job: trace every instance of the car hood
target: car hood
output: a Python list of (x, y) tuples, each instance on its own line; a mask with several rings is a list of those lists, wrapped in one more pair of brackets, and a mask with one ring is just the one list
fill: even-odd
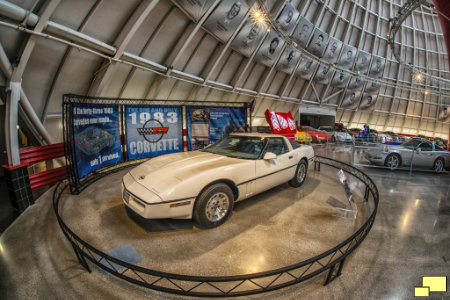
[(192, 151), (165, 155), (153, 158), (133, 169), (130, 173), (134, 180), (146, 188), (158, 194), (171, 189), (178, 183), (195, 175), (217, 168), (248, 162), (248, 161), (200, 151)]

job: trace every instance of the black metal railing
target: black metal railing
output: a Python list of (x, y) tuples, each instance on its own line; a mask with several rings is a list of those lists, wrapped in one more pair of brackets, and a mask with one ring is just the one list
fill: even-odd
[(365, 193), (364, 197), (366, 201), (372, 200), (374, 204), (373, 209), (364, 224), (354, 233), (336, 246), (312, 258), (281, 268), (264, 272), (231, 276), (195, 276), (162, 272), (128, 263), (113, 257), (97, 249), (83, 240), (66, 225), (59, 214), (59, 204), (63, 194), (68, 186), (68, 181), (60, 182), (56, 187), (53, 194), (53, 205), (57, 220), (65, 236), (71, 244), (79, 262), (87, 271), (92, 272), (87, 260), (108, 272), (127, 281), (151, 289), (175, 294), (204, 297), (219, 297), (247, 295), (261, 293), (278, 289), (304, 281), (324, 272), (328, 271), (325, 284), (329, 283), (340, 275), (346, 258), (360, 245), (369, 232), (374, 222), (377, 210), (379, 198), (378, 190), (372, 179), (363, 172), (349, 165), (326, 157), (316, 156), (314, 168), (319, 171), (322, 165), (344, 170), (358, 179), (365, 184)]

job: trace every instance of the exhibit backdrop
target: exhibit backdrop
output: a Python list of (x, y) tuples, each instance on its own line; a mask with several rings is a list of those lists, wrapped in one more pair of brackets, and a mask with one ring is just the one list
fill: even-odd
[(76, 177), (81, 178), (90, 173), (107, 165), (119, 162), (122, 160), (121, 144), (119, 127), (119, 105), (90, 104), (74, 103), (71, 106), (71, 120), (73, 135), (72, 151), (75, 155), (74, 166), (76, 170)]
[(128, 158), (129, 160), (156, 156), (171, 153), (179, 152), (183, 151), (182, 124), (182, 110), (181, 106), (163, 106), (125, 105), (125, 114), (126, 136)]
[(187, 120), (188, 142), (188, 151), (202, 149), (208, 145), (215, 142), (233, 132), (246, 132), (246, 108), (214, 107), (187, 107)]

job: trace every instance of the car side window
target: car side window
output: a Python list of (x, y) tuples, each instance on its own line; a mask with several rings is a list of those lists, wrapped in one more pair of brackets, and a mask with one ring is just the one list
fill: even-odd
[(423, 143), (419, 146), (422, 151), (431, 151), (433, 150), (432, 145), (432, 144), (428, 142), (425, 142)]
[(283, 138), (269, 138), (269, 139), (266, 152), (271, 152), (277, 155), (280, 155), (285, 153), (288, 152), (288, 149), (286, 144), (285, 143)]
[(293, 149), (297, 149), (298, 148), (302, 146), (297, 142), (290, 139), (287, 140), (290, 142), (290, 143)]

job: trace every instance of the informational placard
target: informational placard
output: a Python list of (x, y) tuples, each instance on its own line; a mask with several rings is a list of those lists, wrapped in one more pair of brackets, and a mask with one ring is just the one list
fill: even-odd
[(227, 41), (231, 37), (233, 33), (237, 28), (249, 9), (249, 5), (248, 5), (246, 0), (242, 0), (240, 1), (222, 1), (214, 11), (208, 18), (204, 24), (203, 27), (213, 34), (218, 38), (223, 41)]
[(155, 156), (183, 151), (182, 128), (182, 108), (179, 106), (166, 106), (132, 105), (125, 105), (125, 112), (126, 136), (128, 155), (130, 160)]
[(347, 89), (342, 102), (341, 106), (342, 108), (351, 109), (355, 109), (357, 108), (361, 98), (361, 92), (356, 90)]
[(302, 16), (299, 21), (292, 37), (295, 43), (296, 42), (301, 48), (306, 48), (310, 39), (310, 37), (314, 28), (314, 25), (308, 20), (304, 17)]
[(296, 65), (300, 58), (300, 52), (296, 50), (293, 46), (288, 46), (290, 47), (286, 47), (276, 66), (276, 69), (284, 72), (290, 74), (292, 73)]
[(334, 37), (330, 37), (328, 45), (324, 55), (322, 59), (327, 62), (331, 64), (332, 63), (336, 63), (339, 57), (339, 55), (343, 46), (343, 43), (335, 38)]
[(362, 99), (359, 108), (361, 110), (372, 111), (375, 109), (376, 101), (377, 103), (378, 94), (375, 94), (363, 93)]
[(213, 3), (212, 1), (202, 0), (175, 0), (178, 4), (186, 10), (194, 19), (198, 21), (206, 12), (211, 6)]
[(266, 37), (263, 43), (255, 56), (255, 60), (267, 66), (272, 66), (276, 59), (280, 53), (284, 45), (284, 39), (279, 36), (273, 29)]
[(233, 40), (231, 44), (231, 47), (247, 57), (251, 56), (262, 39), (267, 29), (267, 25), (264, 23), (262, 24), (258, 22), (254, 22), (253, 18), (249, 18), (245, 21), (244, 25), (238, 34)]
[(310, 80), (313, 74), (316, 69), (318, 64), (310, 58), (304, 55), (300, 58), (300, 62), (295, 72), (295, 75), (303, 79)]
[(217, 141), (233, 132), (246, 132), (246, 108), (214, 107), (187, 107), (188, 142), (188, 150), (197, 150), (202, 149), (208, 145)]
[(112, 105), (90, 104), (77, 103), (71, 105), (72, 116), (70, 121), (73, 129), (72, 134), (72, 150), (74, 163), (76, 170), (76, 176), (79, 180), (90, 173), (107, 165), (122, 161), (122, 157), (119, 126), (119, 112), (118, 105)]
[(450, 105), (447, 105), (443, 104), (439, 106), (438, 119), (438, 121), (445, 122), (450, 122)]
[(299, 16), (299, 13), (292, 4), (286, 1), (283, 9), (281, 13), (278, 18), (278, 23), (279, 27), (285, 34), (289, 35), (292, 31)]
[(313, 36), (308, 47), (308, 51), (316, 56), (321, 57), (322, 57), (323, 54), (327, 46), (328, 42), (328, 34), (317, 28), (315, 28), (314, 31)]

